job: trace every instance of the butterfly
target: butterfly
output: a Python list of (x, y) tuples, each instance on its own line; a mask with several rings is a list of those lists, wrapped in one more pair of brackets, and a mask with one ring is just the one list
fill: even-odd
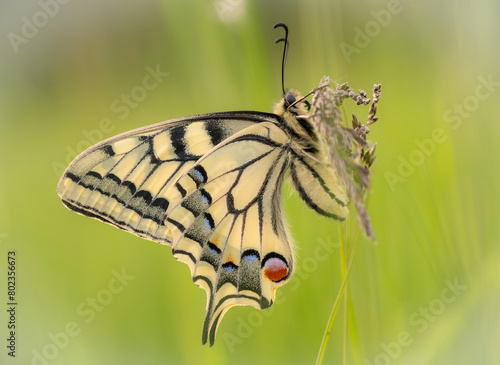
[(207, 292), (207, 304), (201, 343), (213, 345), (219, 323), (228, 309), (236, 305), (246, 305), (261, 309), (269, 308), (274, 302), (277, 288), (288, 282), (294, 268), (293, 251), (282, 210), (282, 184), (288, 175), (303, 201), (319, 214), (343, 221), (348, 215), (348, 197), (332, 167), (327, 162), (318, 132), (308, 117), (309, 105), (297, 90), (285, 91), (283, 78), (288, 46), (288, 27), (280, 22), (273, 28), (282, 27), (286, 34), (276, 42), (284, 42), (282, 77), (283, 98), (275, 105), (274, 112), (240, 111), (203, 114), (170, 120), (124, 133), (96, 144), (79, 155), (64, 172), (57, 186), (57, 192), (66, 207), (85, 216), (94, 218), (149, 240), (171, 246), (174, 258), (188, 265), (194, 282)]

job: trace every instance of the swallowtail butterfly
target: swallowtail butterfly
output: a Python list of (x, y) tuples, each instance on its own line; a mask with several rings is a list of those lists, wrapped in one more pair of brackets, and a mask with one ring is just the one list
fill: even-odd
[[(273, 305), (277, 289), (288, 281), (293, 271), (293, 252), (282, 212), (282, 185), (287, 172), (301, 198), (319, 214), (343, 221), (348, 215), (348, 198), (333, 169), (326, 162), (318, 132), (308, 118), (309, 103), (296, 91), (283, 89), (283, 97), (276, 105), (273, 113), (242, 111), (203, 114), (170, 120), (124, 133), (96, 144), (77, 156), (63, 174), (57, 186), (57, 192), (67, 208), (85, 216), (97, 219), (146, 239), (170, 246), (174, 257), (189, 266), (193, 281), (207, 292), (207, 303), (202, 342), (213, 345), (218, 325), (225, 312), (233, 305), (248, 305), (262, 310)], [(281, 22), (274, 26), (284, 28), (286, 35), (275, 42), (284, 42), (282, 74), (284, 70), (288, 45), (288, 28)]]

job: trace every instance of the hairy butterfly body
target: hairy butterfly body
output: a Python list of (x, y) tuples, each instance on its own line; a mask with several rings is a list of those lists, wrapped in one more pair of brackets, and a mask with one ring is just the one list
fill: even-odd
[(57, 192), (66, 206), (77, 213), (100, 220), (144, 238), (171, 246), (174, 257), (188, 265), (194, 282), (207, 292), (207, 306), (202, 341), (213, 345), (218, 325), (225, 312), (233, 305), (249, 305), (261, 310), (273, 304), (277, 288), (285, 284), (293, 273), (293, 253), (281, 209), (282, 182), (288, 172), (301, 198), (318, 213), (340, 220), (346, 219), (348, 199), (333, 170), (326, 162), (318, 133), (308, 119), (307, 104), (297, 91), (289, 90), (271, 113), (244, 111), (205, 114), (171, 120), (118, 135), (89, 148), (77, 157), (65, 171), (58, 184)]

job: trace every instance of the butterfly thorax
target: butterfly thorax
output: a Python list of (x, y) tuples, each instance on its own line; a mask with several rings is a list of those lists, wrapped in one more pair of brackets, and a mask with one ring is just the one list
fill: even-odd
[(275, 106), (273, 112), (282, 118), (283, 124), (282, 126), (284, 130), (297, 147), (299, 149), (311, 154), (315, 154), (319, 152), (320, 148), (318, 134), (314, 126), (307, 117), (309, 116), (308, 110), (305, 102), (303, 101), (293, 104), (294, 101), (302, 98), (301, 94), (297, 91), (291, 88), (287, 93)]

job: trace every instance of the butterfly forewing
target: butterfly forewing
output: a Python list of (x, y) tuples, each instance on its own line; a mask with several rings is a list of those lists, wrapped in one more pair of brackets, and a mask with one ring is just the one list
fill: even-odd
[(193, 166), (196, 161), (222, 141), (237, 132), (262, 120), (262, 116), (249, 113), (230, 115), (226, 113), (216, 113), (169, 121), (132, 131), (109, 139), (90, 148), (77, 157), (64, 173), (58, 185), (57, 191), (67, 207), (77, 212), (103, 221), (143, 237), (156, 241), (169, 244), (170, 240), (164, 221), (165, 214), (172, 200), (170, 193), (178, 178)]

